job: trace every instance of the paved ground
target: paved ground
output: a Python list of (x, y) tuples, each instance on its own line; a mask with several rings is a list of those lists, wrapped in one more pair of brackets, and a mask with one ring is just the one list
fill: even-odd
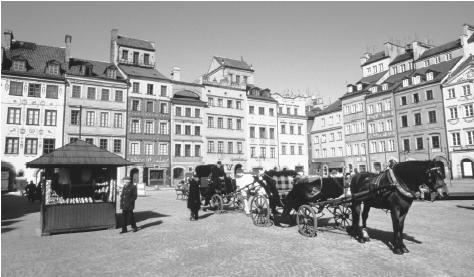
[[(139, 224), (143, 229), (136, 233), (119, 234), (120, 229), (55, 235), (39, 238), (39, 205), (30, 203), (12, 193), (2, 197), (2, 234), (1, 238), (2, 276), (252, 276), (471, 276), (474, 269), (474, 200), (461, 201), (415, 202), (406, 220), (405, 231), (406, 244), (411, 252), (402, 256), (393, 255), (388, 245), (392, 236), (390, 215), (380, 210), (371, 211), (368, 223), (372, 241), (362, 245), (343, 232), (326, 225), (316, 238), (307, 238), (298, 234), (296, 227), (282, 228), (274, 226), (263, 228), (253, 226), (250, 218), (238, 213), (229, 212), (224, 214), (201, 213), (201, 219), (196, 222), (189, 222), (185, 201), (175, 199), (175, 192), (171, 190), (149, 191), (151, 195), (137, 199), (136, 216)], [(332, 225), (332, 220), (322, 220), (320, 224)]]

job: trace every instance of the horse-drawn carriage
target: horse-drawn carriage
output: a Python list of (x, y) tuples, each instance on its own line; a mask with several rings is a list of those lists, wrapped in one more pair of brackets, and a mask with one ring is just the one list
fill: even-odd
[[(316, 205), (319, 216), (322, 216), (322, 212), (325, 208), (333, 217), (335, 222), (338, 226), (347, 227), (350, 223), (350, 210), (347, 205), (340, 206), (331, 204), (331, 200), (339, 198), (344, 195), (345, 189), (344, 179), (340, 177), (300, 176), (294, 170), (275, 171), (271, 170), (264, 173), (262, 177), (263, 180), (262, 185), (266, 187), (267, 195), (257, 195), (251, 202), (251, 213), (254, 224), (258, 226), (268, 226), (272, 219), (277, 225), (280, 218), (289, 216), (292, 211), (297, 212), (308, 203), (305, 199), (317, 200), (321, 202)], [(298, 225), (300, 225), (301, 218), (298, 213), (297, 218)], [(282, 215), (277, 211), (278, 207), (282, 209)]]
[(255, 179), (252, 175), (251, 179), (241, 178), (249, 181), (245, 184), (239, 184), (238, 180), (229, 178), (219, 166), (212, 164), (207, 165), (200, 165), (195, 168), (195, 178), (199, 178), (199, 184), (201, 199), (201, 207), (204, 211), (208, 209), (217, 212), (222, 212), (226, 208), (236, 209), (240, 211), (244, 211), (247, 198), (247, 194), (241, 192), (252, 190)]
[[(344, 193), (344, 183), (342, 178), (297, 177), (294, 172), (266, 172), (263, 176), (264, 183), (262, 185), (266, 186), (267, 195), (255, 197), (252, 201), (251, 210), (254, 223), (259, 226), (265, 226), (269, 221), (271, 212), (274, 222), (277, 218), (276, 206), (283, 206), (283, 216), (288, 215), (292, 210), (297, 211), (296, 219), (299, 231), (302, 235), (312, 237), (317, 235), (318, 219), (322, 217), (324, 209), (332, 215), (337, 226), (348, 227), (349, 233), (361, 242), (368, 241), (369, 237), (366, 228), (366, 223), (370, 207), (391, 211), (392, 225), (394, 230), (393, 252), (397, 254), (407, 253), (408, 249), (404, 245), (402, 236), (405, 217), (415, 197), (415, 193), (421, 185), (426, 185), (432, 191), (437, 191), (439, 197), (445, 197), (447, 193), (443, 161), (406, 161), (392, 166), (379, 174), (365, 172), (357, 174), (352, 178), (350, 186), (350, 194)], [(364, 205), (362, 212), (362, 230), (359, 224), (362, 201)]]

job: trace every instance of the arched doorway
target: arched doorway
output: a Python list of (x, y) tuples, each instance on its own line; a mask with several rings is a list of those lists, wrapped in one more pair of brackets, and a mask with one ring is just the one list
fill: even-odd
[(461, 174), (462, 178), (474, 178), (474, 162), (471, 160), (467, 158), (463, 158), (465, 159), (461, 160)]
[(130, 172), (130, 175), (133, 183), (139, 183), (139, 170), (137, 168), (133, 168)]

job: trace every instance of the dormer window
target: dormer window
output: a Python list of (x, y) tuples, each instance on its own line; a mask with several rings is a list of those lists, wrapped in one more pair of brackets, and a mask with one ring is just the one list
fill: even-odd
[(16, 71), (26, 71), (26, 65), (25, 67), (26, 62), (22, 60), (15, 60), (17, 61), (13, 61), (13, 70)]
[(382, 72), (383, 70), (383, 64), (379, 64), (379, 71)]
[(407, 71), (406, 70), (406, 66), (407, 65), (403, 64), (401, 66), (401, 72)]
[(382, 90), (385, 91), (388, 89), (388, 84), (383, 84), (382, 86)]
[(148, 54), (144, 54), (144, 63), (145, 65), (149, 65), (150, 63), (149, 59), (150, 55)]
[(362, 90), (362, 84), (358, 84), (357, 87), (358, 92), (359, 91)]
[(55, 75), (59, 75), (59, 65), (57, 64), (49, 64), (47, 70), (48, 74)]
[(440, 63), (440, 56), (437, 56), (435, 59), (435, 63), (438, 64), (436, 63)]
[(376, 93), (377, 91), (377, 86), (373, 86), (375, 87), (371, 87), (370, 90), (372, 93)]
[(426, 76), (427, 81), (433, 80), (433, 72), (428, 72)]
[(428, 67), (430, 65), (430, 61), (429, 60), (425, 60), (424, 63), (424, 67)]
[(115, 79), (116, 77), (116, 70), (113, 68), (108, 68), (106, 71), (107, 77), (110, 78)]
[(353, 88), (351, 84), (350, 86), (347, 87), (347, 91), (348, 93), (352, 93), (353, 92)]
[(404, 87), (408, 86), (409, 84), (409, 79), (404, 79), (402, 85)]
[(81, 65), (80, 71), (82, 75), (86, 76), (90, 76), (92, 73), (92, 65), (88, 64), (84, 64), (86, 65)]
[(391, 68), (393, 68), (393, 74), (398, 74), (398, 68), (399, 67), (395, 66)]
[(123, 50), (122, 53), (122, 60), (127, 61), (128, 61), (128, 50)]
[(451, 60), (452, 58), (452, 54), (451, 53), (447, 53), (446, 56), (446, 60)]
[(412, 77), (412, 80), (413, 84), (417, 84), (420, 83), (420, 75), (415, 75), (417, 76)]

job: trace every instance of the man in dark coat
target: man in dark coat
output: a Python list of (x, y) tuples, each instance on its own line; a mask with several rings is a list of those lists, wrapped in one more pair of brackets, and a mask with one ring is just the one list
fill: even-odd
[(120, 202), (120, 207), (122, 210), (123, 224), (121, 234), (127, 232), (127, 222), (129, 217), (130, 219), (131, 226), (134, 232), (138, 231), (135, 220), (133, 211), (135, 205), (135, 201), (137, 198), (137, 188), (131, 181), (131, 177), (127, 177), (123, 179), (125, 183), (122, 190)]
[(190, 209), (191, 213), (190, 219), (191, 221), (196, 220), (198, 220), (198, 212), (200, 208), (201, 204), (200, 196), (199, 183), (197, 176), (189, 179), (189, 192), (188, 196), (187, 205), (188, 209)]

